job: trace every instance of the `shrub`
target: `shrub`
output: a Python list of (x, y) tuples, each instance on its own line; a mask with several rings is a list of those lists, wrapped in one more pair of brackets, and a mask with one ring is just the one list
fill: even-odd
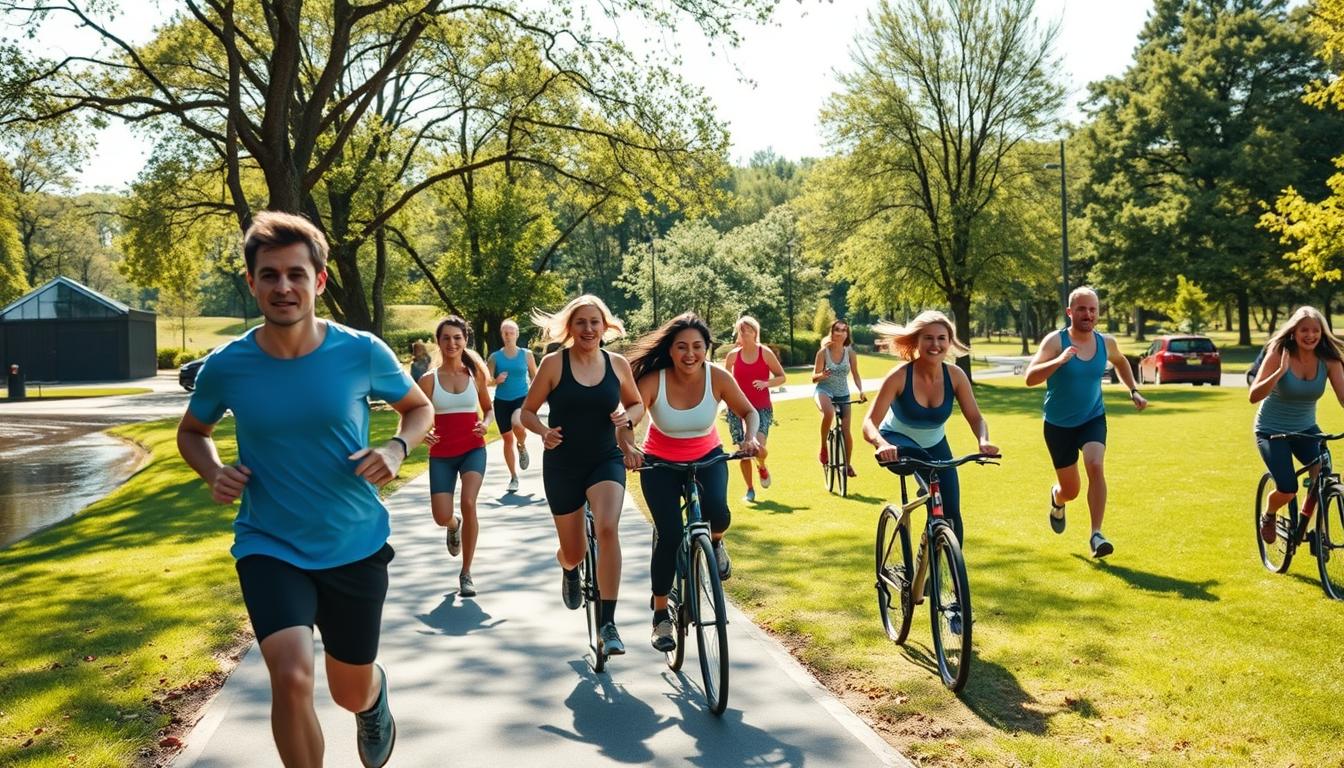
[(178, 355), (182, 350), (178, 348), (162, 348), (157, 350), (157, 367), (160, 369), (169, 369), (177, 367), (176, 359)]

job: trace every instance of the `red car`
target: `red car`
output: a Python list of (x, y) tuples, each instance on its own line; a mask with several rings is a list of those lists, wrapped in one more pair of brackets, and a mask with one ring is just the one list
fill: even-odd
[(1137, 372), (1138, 383), (1162, 384), (1167, 383), (1186, 383), (1219, 385), (1221, 380), (1221, 366), (1220, 355), (1213, 341), (1206, 336), (1190, 335), (1170, 335), (1161, 337), (1153, 342), (1140, 359)]

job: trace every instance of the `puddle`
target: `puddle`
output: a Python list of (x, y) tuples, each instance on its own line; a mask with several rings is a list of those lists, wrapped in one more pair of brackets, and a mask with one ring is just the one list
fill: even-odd
[(100, 432), (88, 432), (71, 441), (57, 444), (20, 440), (5, 446), (4, 457), (0, 462), (0, 549), (35, 532), (72, 516), (89, 504), (100, 499), (129, 478), (139, 461), (139, 451), (130, 445)]

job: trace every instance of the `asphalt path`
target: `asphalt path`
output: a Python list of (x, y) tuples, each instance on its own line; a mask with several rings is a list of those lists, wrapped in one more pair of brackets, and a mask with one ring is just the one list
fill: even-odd
[[(716, 718), (705, 709), (693, 639), (681, 674), (671, 672), (649, 644), (648, 560), (653, 530), (628, 497), (621, 524), (624, 570), (617, 619), (629, 652), (608, 662), (607, 671), (597, 675), (590, 667), (584, 614), (562, 606), (554, 529), (542, 495), (539, 460), (523, 476), (519, 494), (506, 494), (500, 442), (494, 442), (479, 503), (482, 531), (473, 574), (480, 595), (467, 599), (456, 597), (458, 564), (446, 554), (443, 531), (430, 520), (427, 476), (411, 481), (389, 499), (396, 556), (390, 567), (391, 587), (384, 614), (380, 660), (388, 669), (391, 703), (399, 734), (392, 765), (608, 766), (612, 765), (771, 766), (856, 766), (910, 765), (855, 715), (829, 694), (778, 643), (730, 607), (730, 692), (727, 712)], [(269, 727), (269, 689), (264, 663), (254, 645), (187, 738), (187, 749), (174, 765), (204, 768), (279, 766)], [(317, 708), (326, 736), (328, 766), (355, 766), (354, 717), (331, 702), (319, 662)], [(734, 579), (751, 579), (751, 573), (738, 569)]]

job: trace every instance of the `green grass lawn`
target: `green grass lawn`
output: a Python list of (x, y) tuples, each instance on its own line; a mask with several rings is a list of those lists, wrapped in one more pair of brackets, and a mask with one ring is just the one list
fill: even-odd
[[(817, 460), (818, 418), (809, 400), (776, 405), (770, 464), (775, 482), (752, 506), (739, 501), (745, 489), (736, 467), (731, 473), (733, 579), (725, 584), (736, 603), (785, 642), (841, 699), (875, 723), (880, 733), (920, 764), (969, 766), (1316, 766), (1344, 764), (1340, 679), (1344, 678), (1344, 605), (1326, 600), (1317, 580), (1315, 560), (1301, 551), (1288, 576), (1270, 575), (1259, 563), (1253, 538), (1252, 495), (1262, 468), (1249, 433), (1253, 410), (1241, 389), (1153, 387), (1150, 410), (1137, 414), (1118, 387), (1108, 387), (1110, 505), (1105, 530), (1117, 552), (1102, 564), (1088, 557), (1086, 504), (1070, 504), (1067, 532), (1057, 537), (1046, 524), (1046, 493), (1054, 476), (1040, 434), (1041, 389), (1029, 390), (1014, 382), (982, 382), (976, 393), (1006, 458), (1002, 465), (962, 468), (967, 561), (975, 616), (974, 657), (968, 684), (959, 697), (944, 689), (932, 661), (928, 610), (919, 606), (905, 648), (889, 643), (880, 627), (873, 585), (873, 543), (878, 512), (887, 499), (899, 498), (898, 480), (876, 467), (862, 442), (846, 500), (825, 493)], [(970, 431), (956, 413), (949, 427), (955, 452), (972, 450)], [(1321, 419), (1326, 430), (1344, 427), (1339, 406), (1322, 402)]]
[[(220, 674), (222, 656), (237, 649), (249, 631), (230, 554), (231, 524), (236, 508), (212, 504), (205, 486), (176, 454), (174, 420), (117, 428), (113, 433), (137, 442), (151, 452), (151, 461), (124, 486), (72, 518), (0, 552), (0, 766), (130, 766), (142, 749), (157, 749), (159, 729), (168, 725), (178, 701)], [(395, 430), (395, 412), (374, 412), (371, 433), (380, 440)], [(232, 420), (225, 420), (215, 432), (226, 462), (234, 457)], [(425, 469), (427, 453), (422, 446), (402, 465), (401, 478), (411, 478)]]
[(48, 400), (137, 395), (151, 393), (152, 389), (139, 387), (78, 387), (42, 388), (40, 392), (34, 387), (30, 387), (26, 394), (29, 399), (44, 399)]

